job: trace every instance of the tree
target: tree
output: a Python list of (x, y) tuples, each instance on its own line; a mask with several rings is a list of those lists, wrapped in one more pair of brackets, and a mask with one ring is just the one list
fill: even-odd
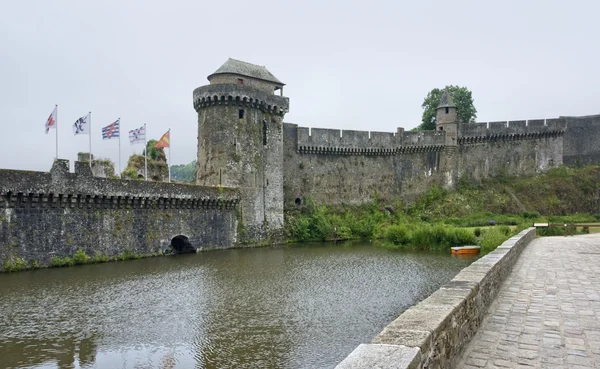
[(195, 182), (196, 164), (196, 160), (193, 161), (185, 165), (173, 165), (169, 168), (171, 168), (171, 176), (173, 180), (182, 182), (191, 183)]
[[(459, 122), (464, 122), (471, 123), (475, 122), (477, 110), (474, 105), (471, 91), (464, 87), (450, 85), (445, 87), (448, 91), (453, 101), (457, 108), (457, 113)], [(434, 88), (427, 95), (421, 107), (424, 109), (422, 117), (422, 123), (419, 125), (418, 130), (435, 130), (436, 120), (436, 109), (444, 91), (443, 89)]]
[(141, 155), (135, 154), (131, 155), (128, 160), (128, 164), (122, 174), (122, 178), (139, 179), (144, 176), (146, 163), (145, 152), (148, 152), (147, 162), (149, 179), (156, 181), (165, 181), (168, 177), (168, 166), (166, 160), (166, 156), (162, 148), (156, 149), (157, 140), (152, 139), (147, 142), (146, 148)]

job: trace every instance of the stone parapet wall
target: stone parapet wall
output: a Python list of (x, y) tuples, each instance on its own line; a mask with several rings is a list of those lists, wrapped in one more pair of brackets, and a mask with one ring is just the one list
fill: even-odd
[(567, 121), (563, 118), (558, 118), (554, 119), (545, 119), (510, 121), (504, 121), (484, 123), (461, 123), (458, 127), (458, 144), (470, 144), (488, 141), (512, 141), (528, 139), (538, 139), (546, 137), (555, 137), (563, 135), (566, 129)]
[(433, 131), (411, 132), (405, 132), (402, 128), (398, 128), (397, 132), (378, 132), (347, 130), (299, 127), (294, 125), (297, 132), (297, 149), (298, 153), (313, 154), (356, 155), (393, 155), (420, 152), (439, 151), (443, 149), (445, 141), (445, 132)]
[(374, 368), (453, 368), (463, 349), (475, 334), (481, 323), (485, 314), (523, 249), (535, 238), (535, 228), (529, 228), (506, 241), (494, 251), (486, 255), (461, 271), (456, 277), (417, 305), (407, 310), (391, 323), (369, 344), (361, 344), (344, 360), (335, 368), (340, 369)]
[(31, 265), (50, 266), (53, 257), (63, 258), (72, 256), (80, 249), (90, 256), (99, 255), (111, 258), (126, 252), (144, 255), (159, 253), (169, 245), (175, 236), (186, 236), (193, 247), (202, 249), (234, 247), (237, 241), (238, 213), (240, 194), (238, 189), (167, 183), (106, 179), (93, 177), (88, 163), (75, 162), (76, 173), (70, 173), (68, 160), (57, 160), (49, 173), (12, 170), (0, 170), (0, 271), (9, 263), (19, 259)]
[(193, 93), (193, 102), (195, 110), (206, 107), (218, 105), (227, 106), (242, 106), (255, 108), (267, 112), (283, 116), (289, 109), (289, 98), (275, 95), (259, 90), (250, 87), (246, 87), (233, 84), (217, 84), (204, 86), (195, 89)]

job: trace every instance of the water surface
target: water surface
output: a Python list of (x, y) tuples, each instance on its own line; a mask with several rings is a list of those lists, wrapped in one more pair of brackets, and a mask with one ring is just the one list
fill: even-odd
[(427, 296), (448, 281), (470, 262), (442, 253), (399, 252), (364, 243), (347, 244), (315, 244), (275, 248), (242, 249), (207, 252), (194, 255), (158, 258), (7, 274), (0, 274), (0, 368), (324, 368), (332, 368), (359, 344), (368, 342), (386, 325), (406, 309)]

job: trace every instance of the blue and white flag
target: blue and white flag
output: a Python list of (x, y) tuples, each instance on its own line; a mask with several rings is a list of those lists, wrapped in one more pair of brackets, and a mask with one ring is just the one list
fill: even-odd
[(108, 139), (109, 140), (115, 138), (119, 138), (120, 134), (120, 119), (118, 119), (118, 120), (111, 124), (107, 126), (102, 128), (102, 139), (104, 140)]
[(145, 126), (140, 127), (140, 128), (129, 131), (129, 136), (130, 142), (132, 145), (145, 142), (145, 136), (146, 132), (145, 130)]

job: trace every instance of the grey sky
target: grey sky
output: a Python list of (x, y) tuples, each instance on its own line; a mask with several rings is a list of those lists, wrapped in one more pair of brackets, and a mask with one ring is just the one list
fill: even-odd
[(74, 160), (78, 151), (87, 151), (88, 136), (73, 137), (71, 125), (79, 117), (92, 110), (93, 154), (117, 161), (117, 141), (101, 141), (100, 128), (122, 117), (122, 168), (133, 151), (141, 152), (142, 145), (130, 147), (126, 131), (148, 123), (149, 137), (158, 139), (170, 126), (173, 145), (172, 164), (183, 164), (195, 159), (197, 149), (197, 119), (192, 104), (192, 89), (208, 83), (206, 77), (230, 57), (265, 66), (286, 85), (284, 92), (290, 99), (290, 110), (285, 120), (302, 126), (395, 132), (396, 127), (412, 128), (420, 123), (421, 104), (428, 90), (453, 83), (472, 89), (479, 121), (544, 118), (600, 113), (600, 27), (598, 23), (600, 4), (597, 0), (581, 1), (530, 0), (510, 1), (332, 1), (316, 0), (290, 1), (114, 1), (47, 0), (29, 1), (0, 0), (0, 107), (3, 136), (0, 168), (49, 170), (55, 153), (54, 131), (44, 135), (44, 124), (55, 104), (59, 104), (59, 157)]

